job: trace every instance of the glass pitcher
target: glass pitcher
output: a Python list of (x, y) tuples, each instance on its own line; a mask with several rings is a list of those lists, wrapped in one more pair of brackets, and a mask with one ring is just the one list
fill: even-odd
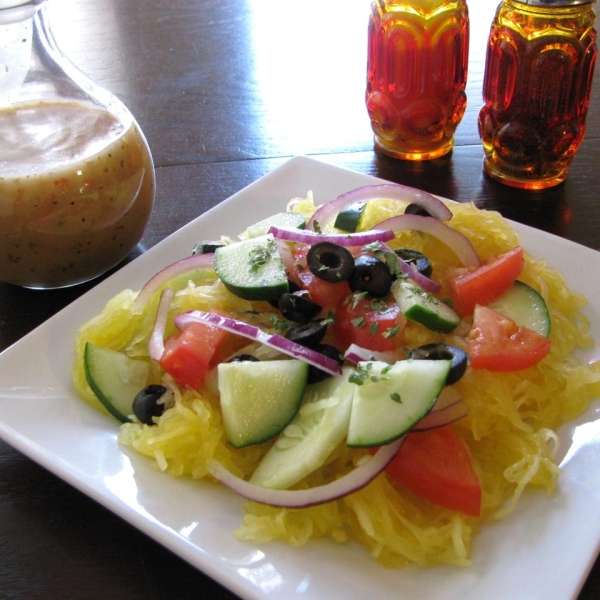
[(130, 111), (114, 96), (85, 77), (58, 49), (49, 25), (46, 0), (0, 0), (0, 280), (23, 287), (43, 289), (71, 286), (97, 277), (122, 261), (139, 242), (151, 213), (155, 189), (154, 167), (148, 144)]

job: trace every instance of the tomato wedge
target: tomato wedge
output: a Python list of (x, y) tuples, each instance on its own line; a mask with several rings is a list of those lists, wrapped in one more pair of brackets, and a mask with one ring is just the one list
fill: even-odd
[(340, 347), (345, 349), (353, 343), (371, 350), (384, 352), (394, 350), (400, 347), (403, 339), (401, 333), (406, 323), (406, 319), (403, 315), (398, 305), (393, 301), (370, 300), (363, 297), (350, 295), (337, 309), (332, 327), (333, 334)]
[(162, 368), (173, 377), (178, 384), (185, 387), (198, 388), (201, 384), (207, 372), (214, 366), (226, 358), (247, 343), (245, 339), (213, 326), (202, 323), (191, 323), (185, 329), (174, 334), (165, 341), (165, 350), (159, 363)]
[(524, 254), (521, 245), (495, 257), (486, 264), (474, 271), (462, 272), (450, 281), (450, 295), (455, 309), (463, 316), (472, 314), (476, 304), (487, 305), (508, 290), (522, 271), (524, 264)]
[(450, 425), (408, 434), (399, 452), (386, 469), (386, 473), (403, 487), (424, 499), (441, 506), (473, 516), (480, 516), (482, 491), (480, 482), (473, 469), (471, 455), (467, 446)]
[(498, 372), (518, 371), (532, 367), (540, 361), (549, 353), (551, 346), (551, 340), (528, 328), (519, 326), (511, 319), (490, 308), (477, 305), (475, 308), (473, 325), (470, 333), (468, 353), (470, 357), (471, 367), (475, 369), (485, 369)]
[(308, 247), (302, 247), (296, 251), (294, 259), (294, 266), (288, 276), (294, 281), (303, 289), (307, 290), (312, 301), (321, 306), (325, 312), (335, 311), (338, 305), (342, 303), (344, 299), (350, 295), (351, 291), (347, 282), (332, 283), (322, 280), (311, 272), (307, 266), (306, 255), (308, 251)]

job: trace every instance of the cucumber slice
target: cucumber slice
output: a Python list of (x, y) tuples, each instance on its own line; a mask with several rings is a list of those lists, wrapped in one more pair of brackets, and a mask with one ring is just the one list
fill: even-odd
[(121, 352), (97, 346), (88, 342), (85, 347), (83, 359), (86, 378), (91, 389), (111, 415), (122, 422), (130, 421), (130, 417), (133, 413), (133, 402), (137, 393), (145, 387), (150, 373), (150, 364), (141, 360), (133, 359)]
[(404, 316), (411, 321), (419, 323), (433, 331), (446, 333), (451, 331), (460, 323), (461, 318), (452, 308), (421, 288), (418, 284), (406, 280), (398, 279), (392, 286), (392, 293)]
[(353, 447), (367, 447), (387, 444), (403, 435), (430, 411), (443, 388), (450, 368), (451, 360), (414, 360), (408, 359), (390, 365), (380, 361), (362, 362), (357, 365), (356, 374), (352, 379), (362, 381), (362, 385), (357, 385), (354, 393), (348, 433), (347, 445)]
[(283, 430), (293, 418), (302, 399), (308, 375), (308, 364), (299, 360), (286, 360), (258, 361), (222, 363), (218, 365), (218, 384), (222, 414), (227, 439), (234, 446), (238, 448), (265, 442)]
[(351, 369), (345, 368), (342, 375), (332, 377), (307, 387), (301, 407), (291, 423), (283, 431), (261, 461), (251, 477), (250, 482), (260, 486), (272, 489), (287, 489), (320, 467), (346, 436), (349, 422), (353, 385), (347, 380)]
[(215, 250), (214, 259), (214, 267), (218, 276), (229, 291), (241, 298), (249, 300), (270, 300), (275, 299), (289, 290), (288, 279), (281, 259), (277, 249), (276, 241), (271, 234), (261, 236), (230, 244)]
[(547, 306), (542, 296), (538, 292), (528, 285), (517, 280), (503, 295), (488, 305), (488, 307), (512, 319), (517, 325), (526, 327), (535, 331), (545, 337), (549, 336), (551, 329), (551, 320), (549, 315)]
[(290, 227), (304, 229), (306, 224), (306, 217), (300, 213), (289, 211), (284, 211), (268, 217), (249, 227), (238, 237), (243, 240), (266, 235), (272, 225)]
[(341, 230), (354, 233), (358, 230), (361, 217), (364, 211), (366, 205), (365, 201), (353, 204), (339, 212), (334, 223), (334, 227)]

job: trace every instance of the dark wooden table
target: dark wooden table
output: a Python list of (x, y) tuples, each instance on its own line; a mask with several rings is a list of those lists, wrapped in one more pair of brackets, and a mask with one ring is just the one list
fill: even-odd
[[(51, 0), (55, 34), (61, 47), (85, 73), (117, 95), (133, 111), (148, 139), (156, 164), (157, 190), (155, 209), (138, 252), (155, 244), (197, 216), (297, 154), (307, 154), (327, 162), (416, 187), (459, 201), (475, 201), (478, 206), (500, 210), (504, 215), (600, 250), (599, 192), (600, 188), (600, 78), (596, 77), (588, 119), (587, 135), (562, 186), (543, 192), (521, 192), (500, 185), (481, 174), (482, 151), (477, 131), (487, 34), (497, 0), (471, 1), (471, 47), (467, 113), (457, 132), (455, 149), (449, 156), (433, 162), (405, 163), (375, 154), (364, 102), (366, 29), (370, 0), (228, 0)], [(115, 600), (197, 598), (231, 599), (236, 597), (96, 503), (0, 441), (0, 599)], [(0, 283), (0, 349), (5, 349), (99, 282), (71, 289), (42, 292), (29, 291)], [(595, 565), (579, 599), (600, 598), (600, 563)]]

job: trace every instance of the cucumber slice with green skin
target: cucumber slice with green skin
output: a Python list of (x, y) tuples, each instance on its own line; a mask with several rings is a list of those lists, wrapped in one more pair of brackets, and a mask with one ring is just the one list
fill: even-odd
[(353, 204), (339, 212), (334, 223), (334, 227), (341, 230), (353, 233), (357, 231), (359, 227), (360, 220), (365, 208), (367, 202), (358, 202)]
[(503, 295), (488, 305), (488, 307), (513, 320), (517, 325), (526, 327), (535, 331), (545, 337), (549, 336), (551, 329), (551, 320), (549, 315), (547, 306), (542, 296), (530, 286), (517, 280)]
[(86, 378), (90, 387), (103, 405), (115, 418), (122, 422), (128, 422), (133, 412), (133, 402), (137, 393), (145, 387), (150, 373), (150, 364), (140, 360), (131, 358), (124, 353), (94, 345), (88, 342), (85, 347), (83, 359)]
[(352, 369), (345, 368), (342, 375), (331, 377), (318, 383), (307, 386), (300, 409), (292, 421), (282, 432), (256, 468), (250, 480), (253, 484), (272, 489), (287, 489), (323, 465), (332, 452), (341, 444), (347, 435), (354, 384), (348, 382), (348, 376)]
[(255, 361), (222, 363), (218, 365), (218, 384), (223, 421), (227, 440), (236, 448), (262, 443), (272, 438), (286, 427), (296, 414), (304, 392), (308, 375), (308, 364), (296, 359), (289, 360)]
[(306, 217), (300, 213), (289, 211), (284, 211), (271, 216), (252, 225), (245, 230), (239, 237), (243, 240), (262, 236), (267, 234), (271, 226), (280, 226), (291, 227), (300, 229), (304, 229), (306, 225)]
[(262, 236), (230, 244), (216, 250), (214, 256), (214, 267), (218, 276), (229, 291), (241, 298), (248, 300), (274, 300), (289, 290), (288, 280), (274, 237), (270, 234)]
[(444, 387), (450, 367), (451, 360), (412, 360), (408, 359), (390, 365), (380, 361), (362, 362), (357, 365), (356, 374), (352, 379), (362, 380), (362, 385), (356, 385), (353, 397), (347, 443), (351, 447), (368, 447), (388, 444), (405, 434), (430, 411)]
[(392, 294), (405, 317), (411, 321), (419, 323), (433, 331), (448, 333), (460, 324), (461, 318), (452, 308), (424, 290), (418, 285), (411, 281), (399, 279), (392, 285)]

